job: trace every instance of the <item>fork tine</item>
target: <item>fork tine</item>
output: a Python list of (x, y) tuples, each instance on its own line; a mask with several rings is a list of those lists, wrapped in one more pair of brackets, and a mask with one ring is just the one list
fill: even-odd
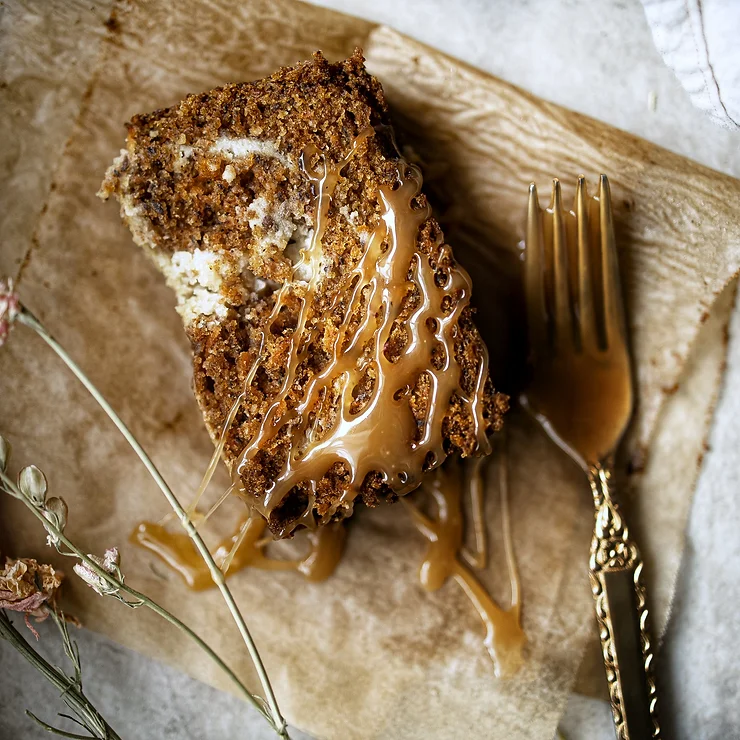
[(530, 349), (534, 354), (545, 345), (547, 333), (547, 316), (544, 289), (544, 245), (542, 216), (535, 184), (531, 182), (529, 192), (525, 246), (525, 292), (527, 321), (529, 334)]
[(625, 336), (625, 323), (619, 276), (619, 267), (616, 249), (611, 203), (610, 188), (607, 176), (602, 174), (599, 183), (599, 215), (604, 311), (604, 322), (606, 346), (616, 340), (623, 340)]
[(589, 226), (588, 199), (587, 189), (584, 176), (580, 175), (577, 182), (575, 205), (577, 228), (578, 284), (579, 329), (583, 350), (592, 351), (598, 347), (598, 340), (596, 320), (594, 311), (591, 243)]
[(562, 204), (561, 186), (559, 180), (554, 178), (552, 196), (552, 235), (553, 257), (554, 297), (554, 312), (556, 344), (567, 344), (572, 341), (572, 326), (568, 266), (568, 245), (565, 230), (565, 222)]
[(525, 245), (525, 279), (526, 309), (531, 351), (535, 352), (546, 344), (547, 336), (547, 311), (545, 297), (545, 265), (543, 223), (542, 211), (539, 204), (536, 186), (532, 183), (529, 190), (526, 236)]

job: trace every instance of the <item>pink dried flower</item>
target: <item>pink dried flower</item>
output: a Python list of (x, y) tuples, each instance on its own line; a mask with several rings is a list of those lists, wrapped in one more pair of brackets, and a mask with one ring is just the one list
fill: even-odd
[(6, 558), (5, 565), (0, 571), (0, 608), (24, 613), (27, 626), (38, 640), (38, 634), (29, 621), (29, 616), (34, 616), (39, 621), (43, 621), (48, 615), (48, 602), (53, 602), (64, 575), (50, 565), (38, 563), (35, 559), (28, 558), (16, 559)]
[(13, 322), (20, 311), (20, 301), (14, 290), (13, 280), (9, 278), (6, 280), (0, 279), (0, 347), (2, 347), (8, 336)]
[(106, 550), (103, 555), (102, 566), (106, 571), (112, 574), (116, 572), (116, 570), (120, 564), (120, 554), (118, 548), (114, 547)]
[[(112, 595), (118, 593), (119, 589), (111, 584), (97, 573), (86, 563), (82, 562), (74, 565), (73, 570), (84, 582), (100, 595)], [(118, 576), (120, 560), (120, 555), (117, 548), (110, 548), (105, 551), (103, 558), (89, 553), (88, 557), (107, 573)]]

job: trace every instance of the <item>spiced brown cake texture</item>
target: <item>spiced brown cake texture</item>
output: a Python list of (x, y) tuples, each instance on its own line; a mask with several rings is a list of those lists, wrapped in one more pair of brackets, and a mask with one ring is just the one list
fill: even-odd
[[(329, 63), (321, 54), (256, 82), (233, 84), (188, 97), (173, 107), (134, 117), (128, 125), (126, 147), (108, 170), (100, 194), (105, 198), (115, 194), (134, 239), (154, 261), (177, 296), (177, 306), (192, 346), (195, 393), (212, 440), (217, 441), (228, 415), (242, 391), (247, 393), (226, 435), (223, 457), (231, 469), (257, 432), (284, 379), (307, 276), (293, 269), (312, 236), (316, 216), (315, 193), (305, 171), (304, 152), (321, 152), (330, 165), (343, 161), (362, 131), (375, 130), (358, 144), (333, 193), (321, 242), (323, 275), (308, 307), (307, 326), (321, 324), (320, 341), (313, 342), (284, 404), (286, 411), (297, 402), (306, 383), (326, 366), (332, 341), (347, 309), (348, 286), (342, 279), (357, 265), (368, 237), (381, 219), (379, 187), (396, 187), (400, 158), (393, 139), (387, 104), (380, 83), (366, 71), (360, 50), (344, 62)], [(461, 371), (458, 392), (452, 394), (442, 421), (445, 452), (468, 456), (480, 453), (473, 416), (463, 399), (474, 393), (485, 349), (468, 306), (460, 314), (454, 355)], [(288, 431), (271, 438), (240, 474), (245, 500), (259, 499), (284, 466), (290, 443)], [(316, 484), (313, 510), (316, 520), (339, 519), (352, 513), (352, 495), (339, 503), (350, 479), (345, 465), (337, 462)], [(288, 535), (307, 504), (299, 484), (269, 516), (268, 523), (275, 536)], [(387, 358), (400, 354), (409, 338), (403, 324), (420, 300), (418, 289), (409, 281), (385, 351)], [(430, 216), (418, 231), (416, 249), (425, 260), (450, 262), (449, 249), (442, 255), (443, 236), (438, 222)], [(499, 430), (508, 403), (486, 377), (482, 402), (486, 432)], [(366, 476), (355, 495), (369, 506), (396, 496), (380, 472)], [(422, 373), (409, 396), (410, 410), (421, 428), (428, 403), (429, 384)], [(279, 286), (294, 282), (276, 319), (267, 325)], [(374, 389), (372, 372), (354, 390), (358, 406)], [(321, 404), (319, 426), (333, 423), (331, 404)], [(248, 373), (259, 360), (251, 385), (245, 389)]]

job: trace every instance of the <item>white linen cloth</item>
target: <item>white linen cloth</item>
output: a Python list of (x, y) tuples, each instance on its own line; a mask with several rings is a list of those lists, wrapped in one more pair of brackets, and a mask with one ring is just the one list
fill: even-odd
[(669, 68), (673, 71), (695, 106), (704, 111), (717, 123), (728, 128), (740, 129), (740, 2), (736, 0), (642, 0), (655, 45)]

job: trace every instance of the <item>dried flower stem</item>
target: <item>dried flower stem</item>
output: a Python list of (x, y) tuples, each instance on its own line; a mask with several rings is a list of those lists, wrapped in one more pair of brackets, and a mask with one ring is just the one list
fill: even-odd
[[(27, 642), (14, 626), (4, 611), (0, 609), (0, 638), (6, 640), (53, 685), (60, 691), (62, 700), (82, 721), (83, 726), (96, 738), (103, 740), (121, 740), (119, 736), (107, 723), (83, 693), (77, 665), (75, 665), (75, 677), (66, 676), (60, 668), (52, 665)], [(50, 726), (29, 712), (27, 713), (49, 731), (68, 737), (89, 737), (64, 732)]]
[(22, 501), (31, 512), (41, 521), (45, 528), (67, 548), (68, 552), (59, 550), (62, 554), (77, 557), (116, 592), (121, 591), (132, 597), (133, 601), (118, 598), (129, 607), (145, 606), (190, 637), (231, 679), (245, 698), (272, 724), (272, 720), (258, 700), (252, 695), (232, 670), (204, 640), (188, 626), (148, 596), (130, 587), (121, 579), (104, 569), (100, 564), (84, 553), (52, 522), (48, 521), (43, 514), (4, 471), (0, 470), (0, 483), (9, 494)]
[[(90, 736), (86, 735), (81, 735), (64, 731), (45, 722), (28, 710), (26, 710), (26, 715), (32, 719), (45, 730), (50, 733), (66, 738), (70, 738), (73, 740), (90, 740)], [(62, 715), (65, 716), (69, 718), (69, 715)]]
[(194, 543), (209, 570), (212, 580), (219, 590), (248, 650), (260, 680), (271, 715), (271, 723), (280, 737), (289, 738), (285, 721), (281, 713), (268, 676), (250, 632), (227, 584), (223, 572), (219, 569), (206, 545), (186, 512), (148, 455), (115, 411), (60, 344), (52, 337), (41, 323), (26, 307), (22, 305), (16, 320), (32, 329), (49, 345), (68, 367), (93, 397), (124, 437), (146, 468), (164, 495), (185, 530)]

